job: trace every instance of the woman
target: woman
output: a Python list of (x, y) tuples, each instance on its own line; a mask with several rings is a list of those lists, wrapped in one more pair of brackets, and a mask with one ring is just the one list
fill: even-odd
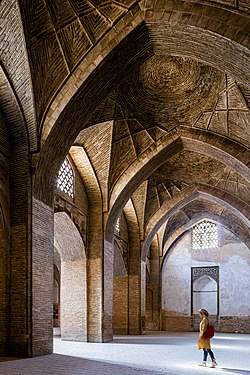
[(200, 326), (200, 330), (198, 342), (198, 347), (199, 349), (203, 349), (203, 359), (202, 366), (206, 366), (208, 354), (210, 355), (212, 362), (212, 367), (214, 367), (218, 365), (211, 349), (210, 343), (210, 339), (206, 338), (202, 338), (209, 324), (208, 316), (209, 314), (207, 310), (203, 309), (199, 309), (198, 311), (201, 319)]

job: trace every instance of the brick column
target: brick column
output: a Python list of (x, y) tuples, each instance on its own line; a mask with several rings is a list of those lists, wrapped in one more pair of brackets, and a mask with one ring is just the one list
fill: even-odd
[(112, 321), (113, 293), (113, 253), (112, 244), (103, 240), (103, 216), (101, 211), (101, 207), (94, 207), (90, 207), (90, 212), (88, 234), (88, 245), (87, 276), (87, 340), (90, 342), (107, 342), (113, 340)]
[(52, 353), (53, 349), (53, 265), (54, 241), (54, 214), (53, 209), (37, 199), (33, 198), (32, 217), (32, 320), (31, 343), (31, 356), (42, 355)]
[(0, 339), (0, 356), (8, 356), (8, 348), (9, 316), (8, 312), (9, 302), (9, 246), (9, 231), (6, 227), (0, 230), (0, 255), (1, 259), (0, 266), (0, 330), (1, 334)]
[(61, 314), (60, 318), (61, 322), (61, 336), (62, 340), (83, 341), (87, 341), (86, 312), (87, 311), (86, 304), (87, 304), (86, 297), (86, 259), (78, 259), (78, 260), (63, 262), (61, 264), (61, 281), (62, 279), (61, 288)]
[(161, 289), (159, 282), (160, 278), (159, 277), (160, 268), (159, 259), (159, 251), (157, 238), (155, 236), (154, 240), (151, 245), (150, 252), (150, 269), (149, 286), (151, 289), (153, 293), (153, 311), (152, 328), (150, 329), (159, 330), (160, 328), (160, 310), (161, 306), (160, 303), (161, 295), (160, 297)]
[(32, 323), (31, 310), (31, 214), (31, 178), (27, 150), (24, 148), (13, 147), (10, 160), (10, 240), (9, 269), (9, 320), (8, 355), (15, 357), (28, 357), (32, 355), (31, 340)]
[(133, 218), (131, 214), (130, 220), (128, 220), (129, 244), (129, 264), (128, 287), (129, 309), (128, 318), (128, 322), (129, 328), (127, 333), (135, 335), (141, 334), (142, 329), (141, 310), (141, 257), (139, 231), (138, 225), (135, 215)]
[[(0, 288), (0, 333), (1, 331), (0, 340), (0, 355), (7, 356), (8, 354), (8, 343), (9, 321), (9, 315), (8, 311), (9, 305), (9, 281), (10, 277), (9, 270), (10, 252), (9, 229), (9, 185), (8, 181), (9, 169), (9, 159), (4, 154), (0, 153), (0, 166), (1, 164), (0, 173), (0, 231)], [(0, 138), (0, 152), (5, 150), (1, 137)], [(1, 130), (1, 124), (1, 116), (0, 119), (0, 132)]]
[(141, 261), (141, 314), (142, 328), (142, 332), (144, 332), (146, 327), (145, 323), (146, 315), (146, 262), (142, 260)]

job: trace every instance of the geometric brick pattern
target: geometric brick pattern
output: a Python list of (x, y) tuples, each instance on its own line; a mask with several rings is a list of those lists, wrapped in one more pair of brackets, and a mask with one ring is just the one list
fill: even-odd
[[(73, 70), (81, 60), (122, 15), (126, 14), (129, 8), (135, 1), (122, 1), (94, 2), (86, 1), (82, 2), (78, 0), (49, 0), (45, 1), (41, 0), (37, 0), (34, 4), (29, 1), (20, 0), (20, 4), (24, 25), (26, 31), (27, 43), (30, 54), (31, 66), (34, 84), (37, 115), (39, 121), (41, 121), (46, 110), (49, 102), (62, 83)], [(43, 64), (39, 64), (42, 59)]]
[[(84, 311), (84, 336), (93, 341), (106, 341), (112, 338), (113, 270), (117, 278), (115, 285), (116, 300), (126, 309), (122, 329), (132, 333), (141, 331), (141, 255), (144, 262), (151, 247), (147, 268), (150, 274), (162, 254), (159, 239), (168, 247), (201, 219), (220, 222), (249, 246), (250, 162), (249, 140), (250, 100), (249, 50), (250, 46), (250, 6), (247, 0), (190, 1), (126, 0), (111, 1), (87, 0), (23, 0), (7, 2), (2, 0), (0, 10), (4, 26), (0, 31), (1, 60), (0, 75), (0, 148), (2, 167), (0, 178), (1, 236), (3, 262), (11, 268), (2, 273), (0, 296), (3, 305), (0, 310), (3, 323), (2, 354), (9, 347), (10, 352), (29, 356), (47, 353), (52, 351), (53, 231), (55, 225), (55, 244), (64, 261), (78, 263), (81, 280), (86, 278), (82, 268), (87, 267), (87, 281), (86, 296), (88, 308), (84, 310), (85, 290), (82, 296), (79, 313)], [(67, 153), (71, 154), (72, 168), (66, 193), (53, 197), (58, 173)], [(120, 216), (123, 228), (117, 237), (116, 268), (113, 267), (113, 228)], [(65, 268), (65, 273), (73, 285), (77, 284), (77, 275)], [(155, 275), (148, 274), (148, 281), (155, 279)], [(53, 217), (53, 210), (60, 211)]]
[[(20, 122), (25, 124), (21, 126), (29, 133), (30, 150), (35, 151), (37, 148), (37, 125), (32, 90), (32, 83), (28, 58), (25, 42), (25, 38), (17, 0), (9, 1), (5, 0), (0, 3), (0, 16), (1, 20), (0, 39), (1, 46), (0, 50), (1, 68), (4, 72), (5, 78), (0, 77), (1, 93), (7, 93), (7, 85), (11, 87), (10, 91), (13, 91), (8, 96), (3, 98), (1, 94), (0, 107), (4, 107), (4, 112), (9, 105), (13, 107), (8, 111), (8, 115), (5, 113), (11, 132), (13, 127), (16, 131), (13, 124)], [(8, 84), (3, 81), (7, 80)], [(12, 102), (15, 102), (14, 107)], [(11, 94), (13, 97), (9, 98)]]

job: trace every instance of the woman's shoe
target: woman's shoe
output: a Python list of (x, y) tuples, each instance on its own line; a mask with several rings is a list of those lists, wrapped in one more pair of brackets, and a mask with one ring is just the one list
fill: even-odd
[(217, 364), (215, 357), (212, 362), (212, 366), (210, 367), (214, 368), (219, 365), (218, 364), (218, 362)]
[(199, 366), (206, 367), (206, 361), (204, 361), (200, 364), (199, 365)]

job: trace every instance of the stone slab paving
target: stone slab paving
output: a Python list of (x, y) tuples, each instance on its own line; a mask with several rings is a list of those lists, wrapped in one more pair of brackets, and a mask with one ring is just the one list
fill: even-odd
[(30, 359), (24, 359), (0, 363), (0, 375), (95, 375), (161, 375), (165, 374), (180, 375), (192, 374), (196, 375), (237, 374), (250, 375), (250, 335), (236, 334), (217, 334), (211, 343), (219, 365), (216, 369), (208, 367), (205, 368), (198, 366), (202, 358), (202, 352), (197, 349), (197, 333), (179, 333), (155, 332), (140, 336), (116, 336), (112, 343), (85, 343), (61, 341), (60, 337), (54, 337), (54, 354)]

